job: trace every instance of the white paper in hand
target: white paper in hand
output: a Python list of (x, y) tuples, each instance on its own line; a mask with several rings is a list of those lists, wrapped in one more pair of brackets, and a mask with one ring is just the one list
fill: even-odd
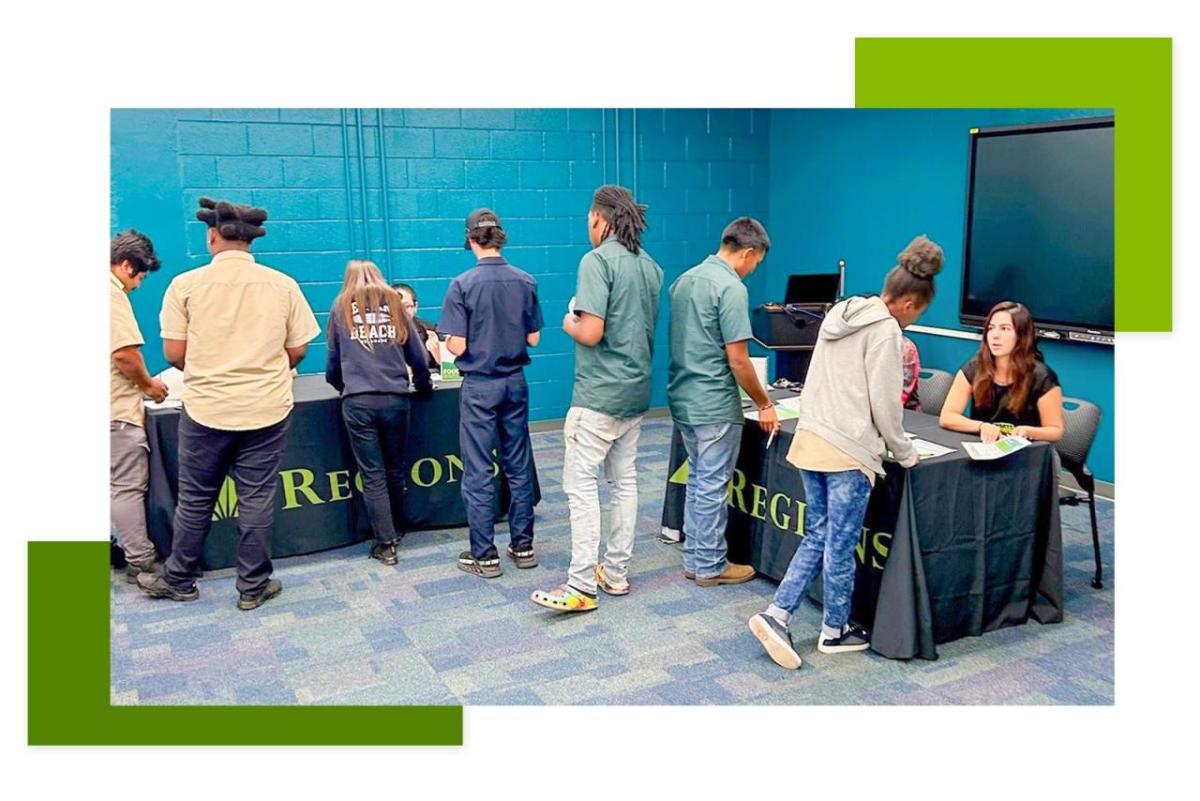
[(575, 313), (575, 298), (573, 295), (568, 302), (568, 309), (569, 313)]

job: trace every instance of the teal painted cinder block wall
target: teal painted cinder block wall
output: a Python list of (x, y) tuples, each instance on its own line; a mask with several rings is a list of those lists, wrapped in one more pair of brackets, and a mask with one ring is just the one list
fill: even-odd
[[(969, 128), (1108, 115), (1110, 109), (1027, 109), (861, 110), (856, 109), (776, 110), (771, 115), (768, 217), (772, 224), (773, 248), (764, 264), (766, 293), (775, 299), (783, 299), (788, 274), (834, 272), (839, 258), (847, 260), (846, 289), (847, 294), (878, 293), (899, 252), (915, 236), (924, 232), (943, 247), (946, 258), (933, 303), (917, 324), (967, 331), (958, 321), (965, 214)], [(1104, 416), (1088, 463), (1099, 480), (1114, 480), (1114, 359), (1113, 348), (1042, 340), (1038, 342), (1048, 363), (1056, 370), (1066, 394), (1099, 404)], [(953, 372), (975, 352), (980, 343), (912, 332), (923, 365)], [(1036, 315), (1036, 302), (1028, 302)]]
[[(131, 296), (152, 372), (164, 368), (156, 318), (170, 277), (206, 262), (203, 225), (194, 219), (197, 197), (208, 195), (265, 206), (271, 215), (267, 236), (254, 245), (258, 258), (296, 278), (323, 324), (349, 257), (371, 257), (394, 279), (406, 279), (417, 288), (423, 317), (436, 320), (448, 281), (473, 263), (462, 247), (462, 220), (477, 205), (496, 209), (509, 231), (508, 258), (538, 278), (546, 320), (545, 335), (528, 371), (532, 420), (564, 417), (572, 393), (573, 345), (559, 328), (579, 259), (588, 248), (584, 221), (591, 191), (602, 182), (620, 182), (650, 206), (645, 246), (664, 268), (667, 284), (716, 249), (722, 227), (735, 216), (749, 214), (765, 222), (775, 244), (763, 266), (747, 279), (752, 305), (783, 297), (787, 274), (833, 270), (839, 257), (848, 260), (847, 292), (877, 292), (898, 251), (917, 233), (927, 233), (944, 246), (947, 258), (934, 303), (920, 323), (957, 329), (968, 128), (1109, 113), (1103, 109), (916, 110), (637, 109), (549, 109), (141, 109), (112, 111), (112, 232), (133, 226), (153, 237), (165, 265)], [(1113, 358), (1111, 349), (1046, 342), (1042, 348), (1070, 394), (1095, 401), (1105, 413), (1090, 463), (1099, 479), (1113, 479)], [(924, 364), (952, 371), (974, 351), (973, 343), (914, 333)], [(663, 304), (654, 363), (653, 404), (665, 405), (667, 321)], [(300, 370), (320, 373), (325, 357), (323, 337), (314, 343)]]
[[(157, 316), (170, 277), (207, 262), (204, 225), (193, 218), (198, 198), (205, 195), (266, 207), (268, 235), (254, 244), (257, 259), (296, 278), (323, 325), (349, 257), (370, 257), (394, 280), (405, 279), (417, 288), (421, 316), (436, 321), (449, 280), (474, 264), (463, 244), (463, 220), (474, 207), (489, 206), (501, 216), (509, 235), (506, 257), (537, 278), (547, 326), (526, 374), (531, 386), (531, 419), (540, 420), (565, 417), (573, 382), (574, 345), (560, 328), (581, 256), (589, 249), (585, 220), (593, 189), (606, 181), (626, 185), (649, 207), (645, 247), (663, 267), (667, 283), (717, 249), (721, 230), (735, 215), (750, 214), (766, 220), (770, 111), (747, 109), (575, 109), (119, 109), (111, 112), (112, 232), (134, 227), (152, 237), (164, 266), (130, 297), (147, 343), (144, 350), (151, 372), (164, 368)], [(664, 302), (658, 330), (652, 403), (665, 406), (667, 322)], [(324, 370), (324, 336), (314, 342), (299, 369), (309, 374)], [(750, 278), (751, 296), (763, 301), (764, 273)]]

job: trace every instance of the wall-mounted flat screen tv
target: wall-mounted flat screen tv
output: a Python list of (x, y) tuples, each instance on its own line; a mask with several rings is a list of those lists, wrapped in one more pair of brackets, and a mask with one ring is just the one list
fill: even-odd
[(991, 307), (1002, 299), (1023, 302), (1034, 315), (1040, 335), (1064, 339), (1110, 343), (1114, 325), (1114, 163), (1113, 159), (1114, 117), (1102, 117), (1018, 126), (971, 129), (960, 322), (979, 328)]

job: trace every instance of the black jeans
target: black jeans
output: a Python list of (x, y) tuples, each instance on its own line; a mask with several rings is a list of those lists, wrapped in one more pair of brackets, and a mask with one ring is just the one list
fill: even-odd
[(403, 501), (405, 482), (404, 454), (410, 411), (410, 402), (407, 396), (391, 393), (366, 393), (347, 396), (342, 401), (342, 414), (349, 436), (350, 444), (360, 471), (367, 516), (376, 540), (382, 544), (395, 544), (402, 535), (396, 524), (403, 519)]
[(178, 489), (171, 554), (166, 563), (166, 581), (179, 590), (189, 589), (200, 576), (204, 542), (211, 528), (214, 507), (227, 475), (231, 476), (235, 490), (238, 539), (237, 552), (237, 590), (244, 593), (260, 592), (265, 588), (272, 571), (270, 552), (279, 470), (291, 420), (290, 414), (278, 423), (260, 429), (232, 431), (209, 428), (191, 419), (184, 408), (180, 416), (178, 435), (179, 460)]

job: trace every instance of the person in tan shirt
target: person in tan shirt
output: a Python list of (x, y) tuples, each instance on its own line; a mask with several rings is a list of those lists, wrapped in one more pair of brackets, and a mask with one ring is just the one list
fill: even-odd
[(154, 572), (162, 570), (155, 549), (147, 534), (145, 504), (149, 473), (148, 464), (149, 448), (144, 426), (143, 395), (160, 402), (167, 397), (167, 386), (149, 376), (141, 351), (144, 341), (127, 294), (138, 288), (146, 276), (161, 266), (149, 237), (131, 229), (115, 236), (110, 243), (110, 496), (111, 522), (127, 563), (126, 578), (132, 583), (142, 571)]
[(280, 592), (282, 583), (271, 577), (270, 547), (278, 470), (286, 443), (293, 400), (292, 371), (321, 329), (294, 279), (255, 261), (249, 251), (252, 240), (265, 234), (266, 210), (202, 198), (196, 217), (208, 225), (207, 246), (213, 257), (209, 264), (177, 276), (167, 289), (159, 319), (166, 360), (184, 371), (183, 409), (180, 416), (178, 493), (171, 553), (162, 576), (139, 576), (138, 584), (148, 595), (186, 602), (197, 598), (203, 544), (211, 526), (212, 511), (227, 471), (234, 481), (238, 500), (238, 607), (245, 610), (255, 609)]

